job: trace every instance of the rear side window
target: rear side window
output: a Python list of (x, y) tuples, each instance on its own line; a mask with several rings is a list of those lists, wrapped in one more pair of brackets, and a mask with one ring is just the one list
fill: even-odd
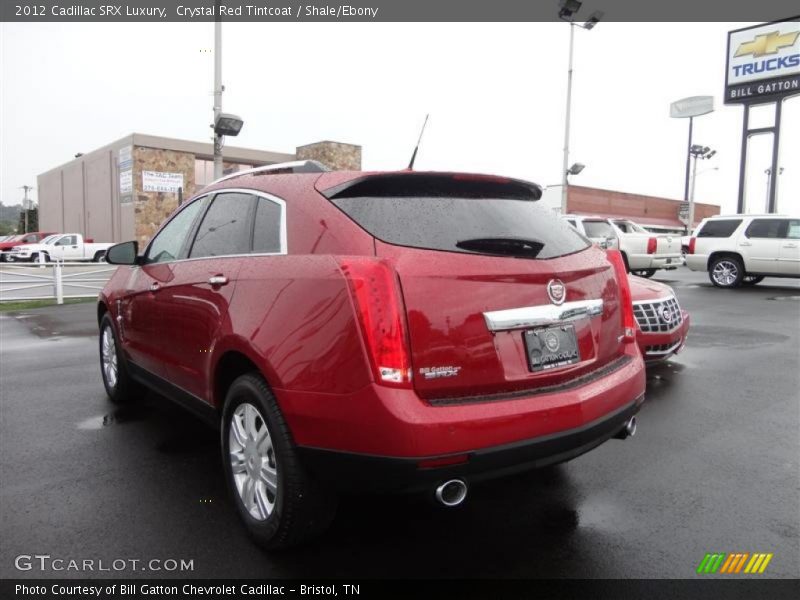
[(253, 236), (253, 253), (276, 253), (281, 252), (281, 237), (282, 209), (281, 205), (265, 198), (259, 196), (256, 213)]
[(770, 238), (775, 239), (783, 237), (782, 233), (785, 220), (775, 219), (754, 219), (745, 231), (745, 236), (749, 238)]
[(604, 221), (584, 221), (583, 224), (587, 236), (591, 238), (602, 238), (615, 237), (614, 231), (611, 225)]
[(789, 221), (787, 233), (786, 237), (790, 239), (800, 239), (800, 220), (796, 219), (793, 219)]
[(254, 197), (248, 194), (232, 192), (216, 194), (198, 229), (189, 256), (191, 258), (243, 254), (250, 252), (250, 241), (251, 229), (250, 214), (253, 207)]
[(697, 238), (725, 238), (730, 237), (737, 228), (738, 228), (742, 221), (741, 219), (727, 219), (725, 220), (710, 220), (706, 222), (697, 234)]
[(531, 200), (483, 197), (454, 197), (440, 195), (436, 196), (373, 196), (332, 198), (332, 202), (370, 234), (383, 241), (395, 245), (443, 251), (515, 256), (543, 259), (552, 258), (581, 251), (591, 245), (583, 236), (563, 221)]

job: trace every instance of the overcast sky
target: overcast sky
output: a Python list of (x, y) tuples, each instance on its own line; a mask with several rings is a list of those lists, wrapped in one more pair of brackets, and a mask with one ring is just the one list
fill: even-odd
[[(569, 27), (563, 23), (484, 24), (302, 23), (224, 24), (223, 110), (241, 115), (246, 122), (240, 136), (228, 144), (293, 153), (295, 146), (326, 139), (362, 144), (365, 169), (398, 169), (407, 165), (425, 113), (431, 114), (416, 169), (477, 171), (522, 177), (546, 185), (560, 182)], [(11, 205), (22, 199), (21, 185), (36, 185), (37, 174), (133, 132), (206, 141), (210, 132), (213, 78), (213, 25), (209, 23), (121, 24), (0, 24), (2, 72), (0, 82), (0, 200)], [(722, 105), (727, 31), (749, 23), (603, 23), (591, 31), (576, 30), (571, 160), (588, 165), (573, 183), (682, 199), (688, 122), (668, 118), (670, 102), (688, 95), (714, 95), (717, 111), (696, 120), (695, 141), (718, 150), (717, 157), (700, 165), (695, 199), (721, 205), (724, 213), (736, 211), (742, 107)], [(779, 210), (796, 210), (800, 189), (800, 97), (785, 103)], [(751, 211), (764, 209), (768, 160), (763, 147), (751, 163), (748, 189)]]

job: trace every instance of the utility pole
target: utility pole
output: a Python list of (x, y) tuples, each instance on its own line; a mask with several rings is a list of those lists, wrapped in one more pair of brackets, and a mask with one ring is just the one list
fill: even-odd
[(28, 197), (28, 193), (34, 189), (33, 187), (26, 185), (20, 187), (24, 190), (23, 208), (24, 214), (24, 233), (28, 233), (29, 225), (29, 219), (30, 201)]
[[(215, 20), (214, 75), (214, 104), (213, 109), (214, 123), (211, 127), (215, 127), (222, 110), (222, 96), (223, 88), (221, 80), (222, 58), (222, 38), (220, 8), (220, 0), (215, 0)], [(222, 135), (214, 131), (214, 180), (219, 179), (223, 173), (222, 146)]]

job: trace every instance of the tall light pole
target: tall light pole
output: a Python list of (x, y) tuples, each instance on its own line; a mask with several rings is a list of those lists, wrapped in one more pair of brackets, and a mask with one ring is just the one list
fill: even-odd
[(692, 145), (689, 149), (689, 153), (694, 159), (691, 182), (691, 190), (689, 196), (689, 211), (687, 228), (690, 233), (694, 225), (695, 205), (694, 198), (695, 190), (695, 186), (697, 174), (697, 163), (699, 159), (703, 160), (712, 158), (717, 152), (706, 146), (696, 145)]
[(558, 15), (560, 19), (568, 22), (570, 26), (570, 34), (568, 68), (565, 125), (562, 171), (562, 182), (561, 213), (566, 214), (567, 210), (569, 163), (569, 149), (573, 71), (574, 37), (575, 27), (580, 27), (590, 31), (602, 18), (603, 12), (595, 11), (583, 25), (576, 24), (574, 20), (576, 14), (582, 6), (582, 2), (578, 0), (559, 0), (560, 11)]

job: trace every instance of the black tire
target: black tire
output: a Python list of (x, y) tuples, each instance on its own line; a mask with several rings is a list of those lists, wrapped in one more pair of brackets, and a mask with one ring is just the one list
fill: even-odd
[(729, 255), (723, 255), (712, 260), (708, 272), (710, 281), (714, 286), (722, 288), (735, 288), (741, 285), (744, 275), (744, 269), (741, 261), (738, 257)]
[[(313, 480), (307, 473), (299, 461), (291, 435), (272, 393), (264, 379), (256, 372), (238, 377), (227, 392), (222, 418), (222, 451), (225, 476), (230, 493), (249, 534), (257, 544), (266, 549), (273, 550), (299, 545), (326, 530), (336, 513), (336, 496)], [(249, 406), (258, 412), (252, 418), (257, 436), (250, 436), (242, 429)], [(234, 452), (241, 455), (238, 485), (233, 473), (232, 456), (232, 443)], [(268, 449), (254, 441), (266, 427)], [(274, 493), (263, 482), (274, 476)], [(248, 487), (253, 472), (257, 474), (258, 483)], [(248, 495), (252, 501), (250, 509), (246, 505), (242, 495)], [(231, 427), (237, 427), (241, 435), (231, 437)]]
[(764, 280), (765, 276), (745, 275), (743, 279), (741, 284), (744, 286), (754, 286)]
[[(139, 399), (145, 394), (144, 388), (130, 377), (122, 350), (119, 344), (117, 334), (114, 329), (112, 320), (108, 312), (102, 319), (100, 325), (99, 348), (101, 374), (106, 392), (112, 403), (120, 405), (126, 404)], [(116, 382), (110, 382), (104, 360), (104, 341), (107, 330), (113, 340), (116, 369)]]
[(653, 276), (656, 272), (656, 269), (643, 269), (645, 270), (641, 270), (633, 271), (632, 273), (637, 276), (645, 278), (649, 278)]
[(106, 251), (100, 251), (96, 252), (93, 258), (93, 262), (98, 263), (102, 261), (105, 257)]

